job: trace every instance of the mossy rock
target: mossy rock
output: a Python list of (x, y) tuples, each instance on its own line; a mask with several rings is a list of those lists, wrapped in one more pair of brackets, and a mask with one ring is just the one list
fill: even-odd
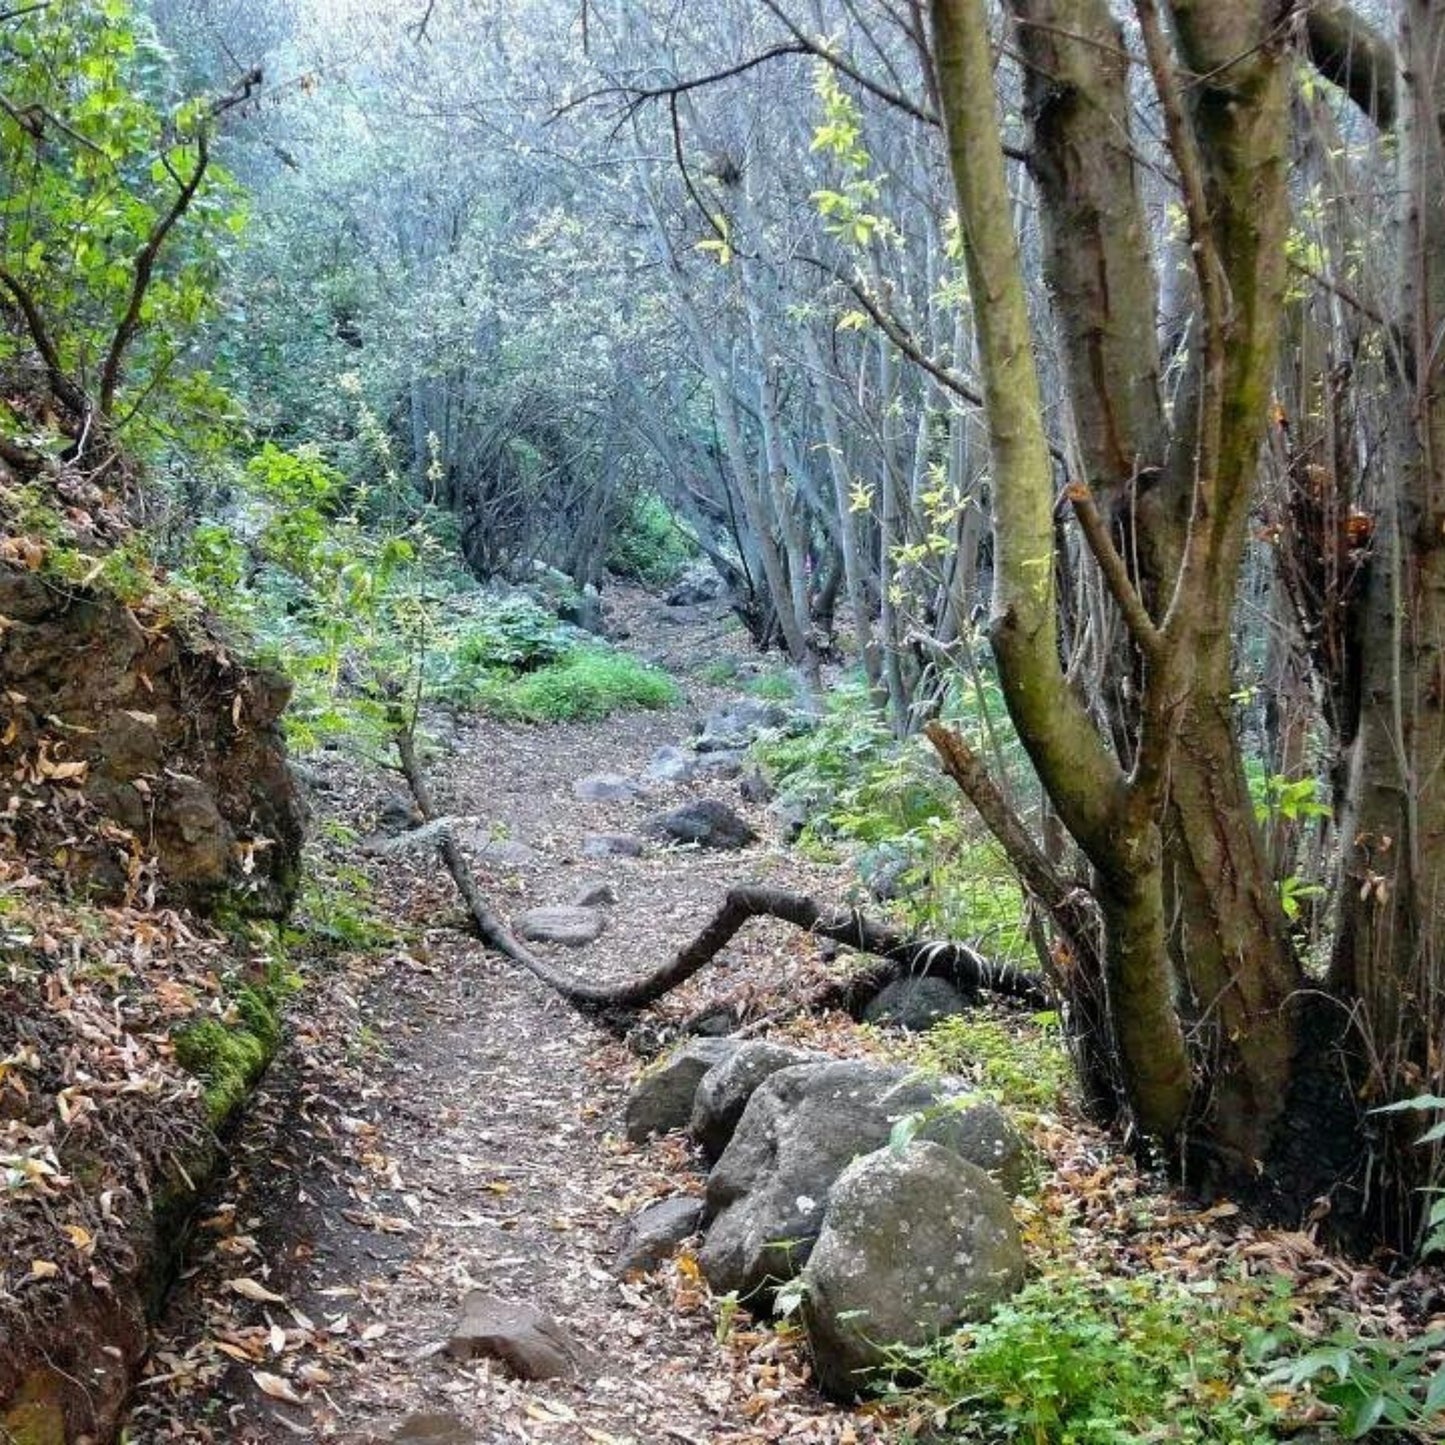
[(213, 1128), (223, 1126), (250, 1095), (280, 1046), (281, 1028), (275, 1008), (260, 990), (249, 986), (240, 990), (235, 999), (235, 1022), (227, 1023), (215, 1018), (206, 1018), (182, 1028), (173, 1038), (176, 1059), (181, 1066), (203, 1082), (206, 1109)]

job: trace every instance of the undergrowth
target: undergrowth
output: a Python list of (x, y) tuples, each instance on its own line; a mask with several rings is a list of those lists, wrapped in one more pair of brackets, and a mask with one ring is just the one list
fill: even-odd
[(700, 553), (695, 541), (679, 524), (671, 510), (655, 493), (644, 489), (635, 493), (628, 512), (614, 531), (606, 558), (607, 567), (618, 576), (632, 579), (650, 587), (659, 588), (670, 584)]
[(1029, 1284), (985, 1322), (970, 1326), (931, 1349), (897, 1353), (895, 1376), (916, 1382), (892, 1387), (895, 1400), (924, 1405), (936, 1426), (932, 1441), (1030, 1442), (1034, 1445), (1133, 1445), (1137, 1442), (1168, 1441), (1183, 1445), (1252, 1445), (1275, 1440), (1291, 1396), (1272, 1391), (1266, 1382), (1269, 1354), (1281, 1341), (1290, 1312), (1285, 1289), (1211, 1281), (1186, 1285), (1155, 1276), (1111, 1278), (1074, 1274), (1063, 1269)]
[(968, 823), (956, 787), (942, 774), (930, 745), (920, 737), (896, 740), (859, 681), (840, 686), (817, 725), (795, 736), (765, 737), (754, 751), (783, 805), (797, 808), (806, 818), (799, 845), (814, 856), (835, 857), (840, 850), (852, 854), (864, 883), (891, 872), (890, 911), (901, 924), (915, 931), (971, 939), (996, 959), (1017, 962), (1032, 957), (1024, 926), (1024, 901), (1013, 872), (999, 848)]
[(678, 701), (679, 692), (671, 677), (628, 654), (600, 648), (583, 647), (565, 654), (558, 660), (536, 670), (516, 675), (495, 671), (478, 680), (474, 701), (495, 716), (531, 722), (544, 723), (598, 720), (625, 708), (663, 709)]
[(1071, 1063), (1062, 1038), (1057, 1017), (1053, 1013), (1006, 1019), (977, 1012), (942, 1019), (929, 1030), (905, 1044), (911, 1060), (924, 1069), (971, 1080), (977, 1090), (1003, 1105), (1031, 1111), (1056, 1111), (1070, 1095), (1074, 1081)]

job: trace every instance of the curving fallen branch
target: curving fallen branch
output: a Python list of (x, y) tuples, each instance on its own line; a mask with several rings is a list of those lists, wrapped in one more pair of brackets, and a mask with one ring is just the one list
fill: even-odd
[[(657, 1001), (702, 970), (752, 918), (774, 917), (827, 940), (879, 957), (883, 962), (823, 991), (814, 1005), (855, 1010), (886, 984), (905, 975), (943, 977), (967, 992), (986, 989), (1042, 1009), (1051, 1003), (1047, 986), (1038, 975), (993, 962), (964, 942), (922, 940), (868, 918), (855, 909), (827, 909), (806, 895), (757, 884), (734, 885), (706, 925), (668, 961), (640, 977), (609, 983), (592, 983), (543, 959), (526, 947), (488, 907), (466, 860), (451, 833), (442, 834), (438, 847), (481, 940), (523, 967), (583, 1014), (598, 1015), (634, 1013)], [(409, 732), (400, 732), (396, 740), (402, 771), (422, 816), (431, 821), (437, 814)]]

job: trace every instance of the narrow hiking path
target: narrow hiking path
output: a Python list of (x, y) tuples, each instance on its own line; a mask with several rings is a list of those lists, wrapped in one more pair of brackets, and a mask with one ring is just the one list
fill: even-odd
[[(333, 860), (364, 871), (383, 909), (415, 940), (400, 948), (351, 955), (309, 985), (293, 1016), (291, 1037), (249, 1115), (167, 1311), (129, 1429), (132, 1445), (178, 1440), (234, 1445), (290, 1439), (463, 1442), (858, 1441), (878, 1438), (877, 1416), (829, 1408), (806, 1387), (797, 1346), (738, 1328), (722, 1332), (686, 1255), (648, 1279), (619, 1280), (610, 1269), (620, 1224), (644, 1203), (702, 1185), (686, 1146), (675, 1139), (637, 1148), (621, 1141), (621, 1101), (639, 1058), (469, 935), (450, 882), (429, 848), (369, 858), (338, 829), (366, 830), (397, 783), (332, 756), (316, 768), (316, 828)], [(477, 873), (501, 913), (568, 901), (589, 885), (607, 883), (616, 895), (605, 933), (591, 946), (554, 955), (594, 977), (620, 977), (653, 964), (690, 936), (731, 884), (745, 877), (838, 893), (841, 876), (782, 849), (767, 813), (741, 802), (735, 783), (657, 785), (639, 800), (590, 805), (573, 795), (577, 778), (603, 770), (637, 777), (658, 746), (685, 739), (696, 718), (739, 692), (698, 682), (698, 662), (742, 648), (717, 606), (678, 611), (635, 596), (628, 603), (634, 650), (672, 667), (688, 695), (679, 709), (539, 729), (464, 718), (428, 767), (443, 811), (477, 816), (513, 844), (505, 864), (479, 857)], [(440, 1350), (471, 1287), (540, 1305), (588, 1347), (595, 1367), (582, 1382), (520, 1384), (495, 1362), (456, 1363)], [(765, 839), (743, 853), (648, 850), (642, 857), (586, 857), (584, 833), (629, 832), (649, 813), (694, 794), (721, 797), (743, 810)], [(711, 969), (664, 1006), (678, 1017), (706, 997), (736, 1003), (820, 978), (816, 948), (793, 930), (766, 922), (749, 928)]]

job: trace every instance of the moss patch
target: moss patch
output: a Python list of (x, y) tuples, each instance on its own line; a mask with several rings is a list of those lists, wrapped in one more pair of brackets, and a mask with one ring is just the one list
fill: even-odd
[(259, 989), (248, 986), (238, 991), (228, 1022), (215, 1018), (205, 1018), (180, 1030), (173, 1039), (177, 1063), (204, 1082), (204, 1100), (212, 1127), (221, 1127), (246, 1100), (279, 1047), (281, 1032), (275, 1006)]
[(55, 1398), (50, 1379), (44, 1372), (35, 1372), (26, 1378), (13, 1405), (0, 1418), (0, 1428), (6, 1440), (17, 1445), (67, 1445), (67, 1430), (63, 1404)]

